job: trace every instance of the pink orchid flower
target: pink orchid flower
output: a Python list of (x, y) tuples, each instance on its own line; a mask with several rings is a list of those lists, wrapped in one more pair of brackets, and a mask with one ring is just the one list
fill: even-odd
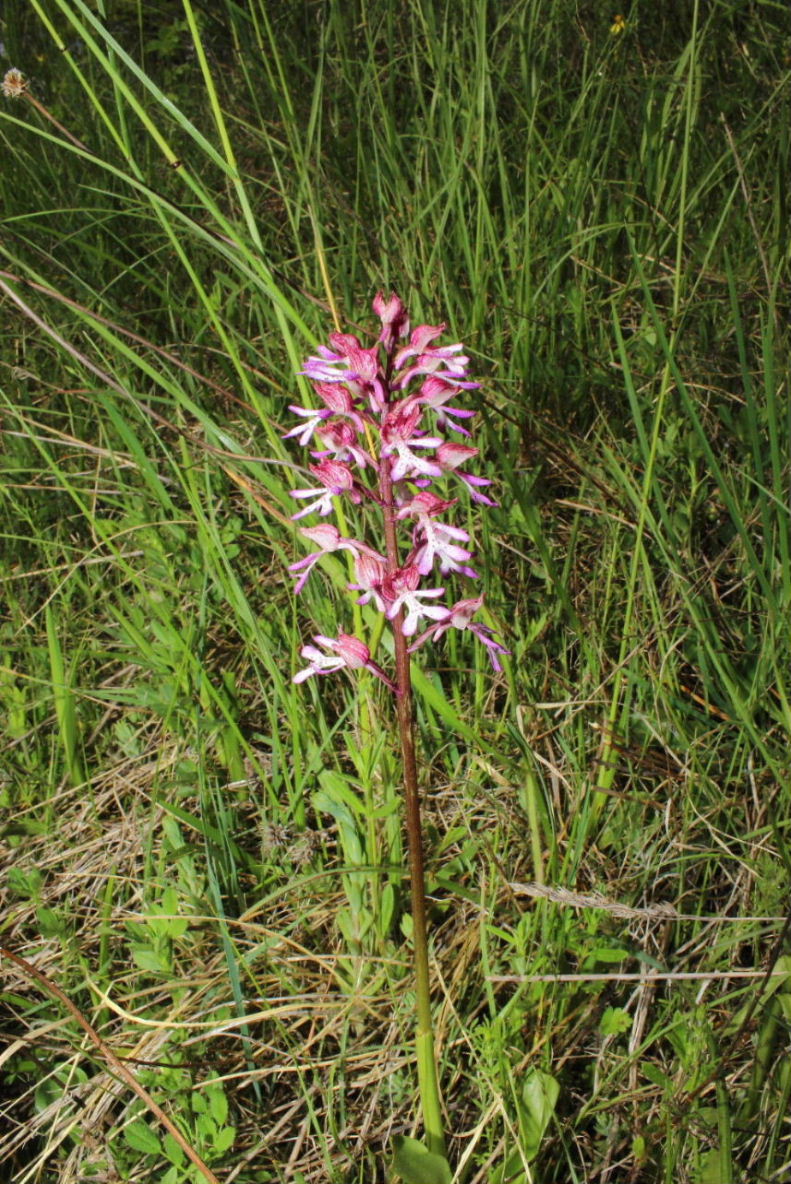
[(510, 653), (507, 649), (491, 637), (492, 629), (480, 623), (472, 623), (471, 618), (483, 605), (483, 596), (458, 601), (451, 609), (446, 610), (444, 617), (428, 628), (409, 648), (412, 653), (430, 639), (436, 641), (450, 628), (470, 631), (488, 648), (490, 660), (494, 670), (498, 672), (503, 669), (497, 655)]
[(420, 620), (424, 617), (441, 620), (448, 610), (441, 606), (421, 604), (422, 599), (439, 597), (444, 594), (444, 587), (424, 589), (419, 589), (421, 574), (413, 564), (396, 571), (392, 576), (386, 576), (382, 585), (382, 597), (387, 603), (386, 616), (392, 621), (403, 608), (405, 614), (401, 632), (406, 637), (413, 635)]
[(323, 556), (341, 550), (346, 550), (359, 557), (365, 545), (355, 540), (343, 537), (334, 525), (327, 523), (311, 527), (302, 527), (300, 533), (311, 542), (317, 545), (318, 549), (302, 559), (289, 565), (289, 570), (298, 577), (294, 590), (296, 595), (300, 593), (312, 569)]
[(314, 635), (314, 640), (328, 652), (324, 653), (315, 646), (308, 644), (302, 647), (300, 655), (308, 661), (308, 666), (299, 671), (291, 680), (295, 683), (300, 683), (312, 676), (335, 672), (346, 667), (350, 669), (366, 668), (387, 684), (391, 689), (395, 689), (393, 682), (372, 659), (367, 645), (352, 635), (340, 633), (336, 640), (323, 635)]
[[(502, 669), (497, 655), (509, 652), (493, 638), (491, 629), (471, 619), (483, 604), (483, 597), (457, 600), (451, 607), (436, 602), (445, 595), (445, 588), (430, 586), (430, 573), (437, 568), (442, 577), (477, 579), (468, 531), (450, 520), (459, 498), (444, 496), (444, 487), (454, 476), (464, 483), (473, 502), (488, 508), (497, 504), (481, 491), (492, 483), (469, 469), (480, 455), (474, 446), (445, 438), (449, 430), (469, 438), (474, 410), (458, 405), (463, 392), (479, 386), (467, 378), (468, 357), (460, 343), (436, 344), (446, 326), (421, 324), (411, 331), (407, 309), (397, 294), (378, 292), (372, 304), (382, 326), (376, 344), (366, 348), (355, 334), (334, 333), (306, 362), (302, 372), (313, 384), (318, 408), (290, 406), (301, 422), (284, 434), (308, 448), (316, 441), (309, 469), (319, 487), (293, 489), (290, 496), (305, 503), (292, 517), (295, 521), (313, 513), (325, 518), (340, 510), (340, 502), (352, 502), (364, 522), (378, 521), (378, 534), (370, 542), (344, 536), (338, 528), (326, 522), (300, 531), (316, 549), (290, 566), (298, 593), (323, 555), (344, 550), (354, 555), (355, 582), (348, 585), (361, 605), (372, 604), (404, 638), (414, 638), (422, 622), (429, 623), (408, 648), (411, 652), (450, 629), (467, 630), (486, 646), (495, 669)], [(308, 663), (294, 681), (344, 668), (367, 668), (391, 687), (395, 685), (373, 660), (364, 642), (343, 632), (335, 640), (318, 634), (302, 652)], [(359, 472), (373, 472), (377, 480), (361, 482)], [(423, 427), (424, 415), (431, 418), (433, 433)]]

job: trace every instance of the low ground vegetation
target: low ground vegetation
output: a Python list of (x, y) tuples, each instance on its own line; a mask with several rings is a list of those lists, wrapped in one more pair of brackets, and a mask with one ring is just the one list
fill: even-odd
[[(409, 913), (391, 704), (342, 675), (293, 686), (303, 635), (336, 632), (347, 572), (335, 556), (296, 601), (287, 567), (305, 552), (289, 518), (297, 459), (281, 438), (307, 392), (296, 372), (332, 327), (367, 334), (373, 293), (397, 287), (420, 321), (444, 320), (474, 358), (482, 469), (496, 481), (497, 509), (469, 519), (493, 625), (511, 652), (500, 674), (463, 634), (416, 655), (414, 673), (424, 797), (434, 1008), (450, 1159), (465, 1184), (750, 1184), (788, 1179), (791, 988), (788, 918), (791, 719), (788, 328), (789, 61), (784, 7), (769, 0), (633, 4), (619, 19), (596, 3), (372, 2), (193, 4), (32, 0), (9, 4), (0, 22), (3, 72), (18, 67), (24, 81), (0, 100), (2, 523), (0, 854), (1, 943), (56, 983), (223, 1182), (384, 1180), (392, 1136), (416, 1132)], [(10, 1183), (204, 1179), (53, 994), (6, 959), (0, 963), (0, 1171)]]

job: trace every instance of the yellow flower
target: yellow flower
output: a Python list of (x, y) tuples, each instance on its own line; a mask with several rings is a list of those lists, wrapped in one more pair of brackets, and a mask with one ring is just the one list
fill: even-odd
[(2, 80), (0, 87), (4, 96), (8, 98), (18, 98), (26, 91), (28, 84), (21, 72), (15, 68), (11, 68), (6, 73)]
[(614, 18), (611, 26), (610, 27), (610, 33), (616, 36), (621, 34), (626, 29), (626, 22), (625, 17), (621, 14), (617, 14)]

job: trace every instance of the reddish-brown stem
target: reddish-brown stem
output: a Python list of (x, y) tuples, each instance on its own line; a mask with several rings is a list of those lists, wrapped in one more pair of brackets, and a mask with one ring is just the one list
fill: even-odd
[[(419, 1030), (428, 1031), (431, 1027), (430, 1009), (427, 1005), (429, 994), (424, 866), (420, 806), (414, 738), (410, 660), (402, 629), (404, 613), (403, 608), (393, 621), (393, 631), (396, 671), (397, 714), (404, 775), (406, 825), (409, 847), (411, 895)], [(399, 566), (395, 516), (389, 460), (383, 457), (380, 462), (380, 490), (382, 494), (388, 575), (392, 575)]]
[[(445, 1145), (441, 1124), (438, 1083), (434, 1051), (430, 993), (424, 862), (414, 731), (410, 661), (407, 642), (403, 632), (404, 611), (402, 607), (392, 623), (396, 670), (396, 696), (398, 725), (403, 766), (406, 824), (409, 854), (417, 1024), (418, 1068), (428, 1147), (430, 1151), (445, 1156)], [(396, 512), (391, 474), (391, 460), (380, 456), (379, 473), (388, 575), (392, 577), (399, 567)]]
[(90, 153), (90, 149), (59, 122), (43, 104), (32, 95), (29, 91), (25, 91), (24, 96), (35, 108), (42, 115), (48, 120), (65, 136), (77, 147), (87, 153)]

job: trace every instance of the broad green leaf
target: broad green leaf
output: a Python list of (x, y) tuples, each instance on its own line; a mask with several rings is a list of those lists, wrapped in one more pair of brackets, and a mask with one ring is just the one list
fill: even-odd
[(227, 1120), (228, 1112), (228, 1100), (221, 1084), (207, 1090), (211, 1115), (215, 1120), (219, 1126), (223, 1126)]
[(700, 1167), (696, 1179), (696, 1184), (724, 1184), (724, 1181), (731, 1178), (727, 1169), (727, 1165), (723, 1163), (722, 1154), (719, 1149), (710, 1149), (701, 1156)]
[(177, 1167), (183, 1165), (186, 1157), (183, 1149), (170, 1132), (167, 1132), (162, 1141), (163, 1150), (169, 1162)]
[(615, 947), (598, 947), (590, 951), (585, 960), (585, 968), (589, 968), (596, 963), (618, 964), (632, 957), (631, 951)]
[(216, 1137), (218, 1129), (217, 1125), (209, 1114), (206, 1113), (199, 1116), (196, 1120), (196, 1129), (198, 1141), (201, 1145), (212, 1145)]
[(322, 789), (314, 793), (311, 799), (314, 809), (320, 813), (327, 813), (333, 817), (338, 825), (345, 858), (349, 864), (361, 864), (363, 860), (363, 850), (354, 816), (345, 802), (336, 800), (327, 792)]
[(384, 884), (381, 893), (379, 905), (379, 914), (378, 919), (379, 931), (383, 934), (389, 933), (395, 911), (396, 897), (395, 890), (392, 884), (388, 882)]
[(150, 946), (140, 944), (130, 946), (133, 961), (142, 970), (155, 973), (169, 973), (171, 969), (170, 959), (165, 952), (157, 950)]
[(336, 802), (342, 802), (350, 808), (353, 813), (361, 815), (365, 813), (365, 804), (355, 791), (351, 787), (347, 779), (341, 774), (334, 770), (324, 769), (319, 773), (319, 781), (328, 798)]
[(784, 1017), (787, 1021), (791, 1019), (791, 955), (782, 955), (777, 960), (774, 966), (775, 973), (769, 983), (766, 992), (767, 998), (777, 994)]
[(162, 1154), (162, 1146), (159, 1138), (143, 1120), (135, 1120), (123, 1129), (124, 1138), (127, 1144), (134, 1150), (147, 1154), (158, 1155)]
[(495, 1169), (489, 1177), (490, 1184), (533, 1184), (532, 1179), (529, 1179), (524, 1169), (524, 1156), (518, 1149), (509, 1154), (505, 1160)]
[(521, 1129), (526, 1157), (531, 1160), (538, 1154), (543, 1136), (554, 1112), (559, 1094), (559, 1086), (556, 1080), (548, 1074), (538, 1069), (533, 1069), (529, 1073), (523, 1085), (520, 1109)]
[(391, 1169), (407, 1184), (450, 1184), (452, 1173), (447, 1160), (443, 1157), (430, 1152), (419, 1140), (397, 1135), (393, 1140), (394, 1152)]
[(236, 1128), (231, 1126), (226, 1126), (219, 1130), (214, 1141), (214, 1150), (218, 1155), (228, 1151), (233, 1144), (236, 1137)]
[(47, 906), (42, 906), (36, 909), (36, 916), (41, 935), (46, 938), (60, 938), (66, 935), (67, 929), (65, 921), (59, 910), (53, 909)]

